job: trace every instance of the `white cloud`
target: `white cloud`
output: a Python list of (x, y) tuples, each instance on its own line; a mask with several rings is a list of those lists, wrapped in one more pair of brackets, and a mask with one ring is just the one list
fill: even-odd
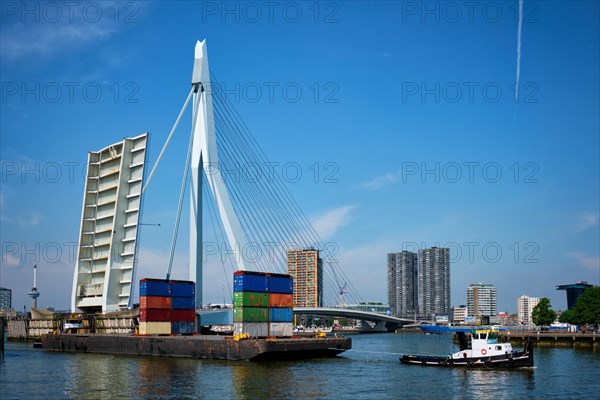
[(589, 256), (582, 253), (574, 252), (572, 253), (568, 253), (568, 255), (576, 260), (579, 264), (581, 266), (595, 272), (600, 270), (600, 256)]
[(375, 178), (370, 181), (360, 184), (357, 187), (361, 189), (372, 190), (378, 190), (388, 185), (394, 184), (398, 182), (400, 178), (398, 174), (390, 173), (386, 174)]
[(11, 254), (2, 254), (2, 265), (9, 267), (16, 267), (21, 265), (21, 262), (19, 258)]
[(351, 211), (359, 205), (348, 205), (329, 210), (322, 214), (315, 217), (311, 218), (311, 222), (314, 228), (321, 238), (322, 239), (326, 239), (332, 237), (337, 231), (340, 228), (347, 225)]
[(575, 221), (575, 232), (579, 233), (597, 225), (599, 221), (600, 217), (599, 213), (593, 213), (587, 212), (589, 213), (584, 213), (576, 216)]
[(15, 221), (20, 227), (25, 228), (29, 228), (37, 226), (42, 220), (42, 216), (40, 213), (36, 212), (29, 212), (24, 215), (18, 216), (15, 219)]
[(71, 22), (67, 20), (63, 22), (53, 23), (29, 24), (17, 23), (3, 30), (3, 44), (0, 51), (1, 57), (12, 62), (24, 58), (45, 56), (53, 54), (64, 53), (105, 38), (115, 32), (115, 28), (104, 21), (93, 23), (82, 21), (75, 21)]

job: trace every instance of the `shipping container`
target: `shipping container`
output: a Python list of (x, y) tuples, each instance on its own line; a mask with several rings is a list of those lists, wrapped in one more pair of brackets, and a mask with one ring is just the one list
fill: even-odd
[(251, 337), (264, 337), (269, 336), (269, 323), (265, 322), (234, 322), (234, 335), (248, 334)]
[(269, 293), (269, 307), (284, 308), (293, 308), (293, 294), (273, 293)]
[(171, 310), (161, 309), (140, 309), (139, 320), (141, 322), (167, 322), (171, 321)]
[(164, 280), (154, 279), (145, 278), (140, 281), (140, 296), (159, 296), (170, 297), (170, 286), (169, 281)]
[(270, 274), (268, 281), (268, 291), (272, 293), (278, 293), (293, 294), (293, 279), (291, 275), (275, 274)]
[(194, 326), (195, 326), (194, 322), (172, 322), (171, 329), (172, 334), (194, 334), (195, 332)]
[(170, 281), (171, 285), (171, 297), (195, 297), (195, 283), (192, 281), (183, 281), (174, 280)]
[(164, 334), (166, 335), (171, 334), (171, 322), (140, 322), (139, 327), (139, 334), (145, 335), (148, 334)]
[(293, 320), (293, 313), (292, 308), (270, 308), (269, 311), (269, 320), (272, 322), (292, 322)]
[(140, 296), (139, 300), (139, 305), (140, 309), (171, 309), (171, 297), (159, 296)]
[(265, 292), (234, 292), (234, 306), (249, 307), (267, 307), (269, 304), (269, 294)]
[(234, 322), (267, 322), (269, 317), (268, 308), (250, 307), (234, 307), (234, 312), (233, 314)]
[(289, 337), (293, 335), (293, 322), (271, 322), (269, 325), (269, 336), (282, 337)]
[(196, 314), (194, 309), (190, 310), (185, 309), (181, 309), (175, 310), (175, 309), (171, 311), (171, 320), (175, 322), (195, 322)]
[(234, 292), (268, 292), (268, 278), (266, 274), (253, 272), (239, 271), (234, 274)]
[(172, 297), (172, 309), (177, 310), (194, 310), (195, 308), (195, 298), (193, 297)]

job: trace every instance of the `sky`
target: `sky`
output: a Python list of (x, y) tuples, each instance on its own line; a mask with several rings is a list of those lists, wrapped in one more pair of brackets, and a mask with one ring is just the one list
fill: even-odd
[[(387, 302), (386, 253), (440, 246), (451, 248), (451, 304), (466, 304), (466, 286), (477, 281), (496, 285), (499, 311), (515, 312), (519, 295), (549, 297), (554, 310), (566, 309), (566, 295), (554, 287), (583, 280), (596, 285), (600, 284), (600, 60), (600, 7), (598, 2), (522, 2), (464, 2), (364, 1), (333, 2), (151, 2), (1, 2), (0, 52), (1, 94), (0, 286), (12, 289), (15, 309), (29, 308), (34, 264), (38, 265), (39, 306), (69, 309), (80, 222), (87, 154), (127, 137), (150, 131), (149, 161), (154, 164), (190, 88), (195, 41), (206, 39), (211, 69), (270, 160), (279, 163), (288, 187), (323, 239), (337, 244), (340, 264), (365, 301)], [(191, 121), (190, 110), (186, 113), (144, 199), (143, 233), (139, 251), (138, 277), (163, 277), (166, 269)], [(216, 260), (205, 267), (205, 302), (222, 303), (227, 275)], [(181, 239), (175, 257), (173, 278), (187, 279), (187, 239)], [(300, 166), (300, 179), (287, 176), (286, 165)], [(185, 206), (181, 232), (187, 232)]]

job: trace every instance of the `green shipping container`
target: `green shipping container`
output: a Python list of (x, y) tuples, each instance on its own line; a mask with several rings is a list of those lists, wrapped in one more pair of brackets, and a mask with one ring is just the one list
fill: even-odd
[(251, 292), (234, 292), (234, 306), (239, 307), (269, 307), (269, 293)]
[(233, 316), (234, 322), (268, 322), (269, 312), (269, 308), (249, 307), (234, 307), (234, 311)]

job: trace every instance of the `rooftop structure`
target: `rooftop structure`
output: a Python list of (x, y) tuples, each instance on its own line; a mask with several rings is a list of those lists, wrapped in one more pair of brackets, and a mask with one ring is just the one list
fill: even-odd
[(569, 309), (573, 308), (576, 304), (577, 300), (586, 289), (594, 286), (586, 282), (588, 281), (580, 281), (574, 284), (557, 285), (556, 290), (565, 290), (567, 294), (567, 308)]

